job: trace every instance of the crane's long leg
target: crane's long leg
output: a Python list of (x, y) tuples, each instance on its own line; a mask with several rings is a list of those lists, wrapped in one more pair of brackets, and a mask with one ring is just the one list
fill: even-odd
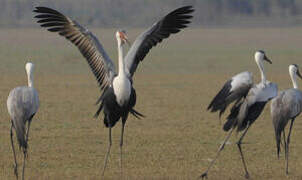
[[(284, 149), (285, 159), (286, 159), (287, 145), (285, 134), (285, 128), (283, 131), (283, 137), (284, 145)], [(282, 142), (282, 141), (281, 140), (281, 142)]]
[(18, 167), (16, 157), (14, 145), (13, 138), (13, 129), (12, 131), (13, 125), (13, 121), (11, 121), (10, 135), (11, 139), (11, 144), (13, 152), (15, 164), (14, 169), (14, 173), (16, 177), (17, 180), (18, 178)]
[(245, 171), (246, 175), (245, 173), (245, 178), (249, 179), (249, 175), (245, 161), (244, 156), (242, 152), (241, 146), (242, 142), (242, 141), (248, 130), (250, 126), (248, 124), (247, 127), (245, 130), (237, 143), (238, 148), (240, 152), (241, 157), (244, 167)]
[(24, 155), (23, 164), (22, 176), (22, 180), (24, 180), (25, 165), (25, 162), (27, 155), (28, 141), (29, 130), (30, 128), (31, 120), (29, 120), (28, 123), (27, 131), (26, 132), (26, 140), (25, 140), (27, 145), (26, 149), (25, 147), (23, 151)]
[(226, 137), (223, 143), (221, 144), (215, 157), (211, 162), (207, 169), (200, 177), (201, 179), (202, 177), (202, 179), (207, 177), (208, 172), (217, 159), (221, 151), (223, 150), (226, 143), (230, 137), (234, 129), (235, 128), (232, 128), (228, 135)]
[(289, 150), (290, 137), (293, 125), (295, 119), (292, 119), (290, 126), (290, 127), (287, 139), (286, 148), (286, 174), (288, 174), (288, 164)]
[(102, 171), (102, 176), (104, 176), (104, 173), (107, 165), (108, 157), (109, 156), (112, 143), (111, 130), (111, 124), (109, 127), (109, 143), (108, 148), (105, 159), (104, 164), (103, 173)]
[(120, 164), (121, 178), (123, 174), (122, 161), (122, 153), (123, 151), (122, 150), (123, 142), (124, 128), (126, 120), (126, 117), (123, 117), (122, 124), (121, 134), (120, 145)]

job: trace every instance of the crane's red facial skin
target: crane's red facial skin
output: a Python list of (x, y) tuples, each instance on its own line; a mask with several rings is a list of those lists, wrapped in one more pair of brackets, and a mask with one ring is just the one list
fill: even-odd
[(124, 32), (119, 31), (119, 33), (121, 40), (125, 43), (126, 42), (130, 47), (131, 44), (129, 40), (128, 39), (128, 38)]
[(123, 40), (127, 39), (126, 38), (126, 36), (123, 32), (119, 31), (120, 38)]

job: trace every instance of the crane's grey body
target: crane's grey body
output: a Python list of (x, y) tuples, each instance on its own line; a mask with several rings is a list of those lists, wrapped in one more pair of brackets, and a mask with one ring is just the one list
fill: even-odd
[(243, 132), (237, 143), (243, 164), (245, 172), (245, 177), (249, 179), (249, 175), (245, 161), (241, 147), (242, 141), (246, 134), (249, 128), (261, 114), (267, 102), (271, 99), (277, 95), (278, 90), (277, 85), (273, 83), (266, 80), (266, 77), (264, 72), (263, 61), (268, 61), (269, 63), (273, 63), (265, 56), (265, 52), (260, 50), (255, 52), (255, 60), (259, 68), (261, 76), (261, 82), (255, 85), (253, 83), (252, 74), (246, 71), (233, 76), (230, 80), (225, 83), (223, 87), (214, 98), (211, 102), (207, 109), (213, 112), (220, 111), (219, 116), (223, 113), (229, 104), (235, 101), (235, 102), (228, 116), (223, 128), (224, 131), (229, 131), (229, 132), (221, 146), (220, 146), (215, 158), (211, 162), (207, 170), (199, 177), (203, 178), (207, 177), (208, 172), (218, 157), (221, 151), (223, 150), (226, 143), (230, 137), (234, 129), (237, 128), (237, 132), (242, 131)]
[[(38, 110), (39, 106), (39, 100), (38, 93), (33, 86), (33, 72), (34, 66), (32, 63), (28, 63), (25, 65), (28, 81), (28, 86), (23, 86), (17, 87), (10, 91), (7, 101), (7, 106), (8, 110), (11, 120), (11, 126), (10, 130), (11, 142), (14, 158), (15, 163), (14, 172), (17, 179), (18, 179), (18, 167), (13, 140), (13, 129), (15, 129), (16, 134), (19, 145), (23, 152), (24, 157), (23, 162), (22, 179), (24, 179), (25, 163), (25, 158), (27, 157), (28, 139), (29, 131), (31, 122), (33, 117)], [(27, 123), (27, 130), (24, 129)]]
[[(294, 64), (289, 66), (289, 71), (293, 84), (294, 88), (289, 89), (279, 92), (278, 96), (277, 96), (272, 100), (271, 105), (271, 113), (273, 124), (275, 130), (275, 134), (277, 151), (277, 155), (279, 158), (281, 139), (281, 135), (283, 132), (284, 147), (285, 151), (286, 163), (286, 174), (288, 174), (288, 156), (289, 150), (290, 136), (293, 124), (296, 117), (301, 113), (302, 109), (302, 93), (298, 88), (298, 86), (296, 80), (296, 75), (298, 75), (301, 79), (302, 77), (299, 72), (298, 67), (298, 66)], [(286, 141), (285, 137), (285, 128), (288, 123), (291, 119), (291, 122), (290, 128), (287, 139)]]
[(288, 89), (279, 93), (277, 97), (272, 100), (271, 107), (274, 123), (275, 124), (280, 124), (282, 121), (282, 126), (286, 126), (287, 122), (292, 118), (296, 117), (297, 116), (301, 113), (302, 107), (302, 93), (300, 90), (292, 88), (293, 89)]
[(20, 87), (18, 87), (13, 89), (9, 94), (7, 101), (7, 105), (8, 111), (12, 121), (17, 134), (18, 140), (19, 143), (22, 148), (27, 146), (24, 135), (25, 135), (25, 125), (27, 121), (31, 120), (32, 116), (37, 112), (39, 105), (39, 99), (37, 91), (32, 87), (24, 86)]
[(179, 32), (181, 29), (186, 28), (193, 16), (191, 14), (194, 10), (192, 6), (184, 6), (173, 11), (168, 14), (155, 23), (148, 29), (138, 36), (125, 57), (123, 54), (123, 45), (126, 43), (130, 44), (127, 39), (125, 31), (116, 31), (116, 37), (118, 45), (118, 60), (119, 64), (117, 73), (113, 63), (96, 37), (88, 30), (80, 25), (75, 21), (53, 9), (45, 7), (36, 7), (34, 12), (39, 13), (34, 17), (40, 20), (36, 21), (40, 23), (41, 27), (46, 27), (49, 32), (57, 32), (76, 45), (82, 54), (86, 59), (98, 82), (103, 92), (97, 102), (100, 106), (96, 113), (96, 118), (103, 109), (104, 115), (104, 125), (109, 128), (109, 144), (105, 159), (103, 173), (104, 174), (111, 145), (111, 128), (122, 118), (122, 125), (120, 147), (120, 159), (121, 173), (122, 171), (122, 155), (123, 135), (125, 123), (130, 113), (136, 117), (144, 116), (133, 109), (136, 103), (136, 96), (135, 91), (132, 85), (133, 80), (132, 77), (137, 68), (138, 65), (148, 53), (150, 49), (171, 35)]
[(246, 97), (240, 102), (233, 107), (229, 116), (227, 117), (227, 121), (224, 126), (224, 130), (227, 131), (231, 128), (233, 128), (237, 127), (237, 131), (241, 131), (244, 130), (253, 124), (258, 117), (259, 117), (262, 112), (264, 107), (268, 101), (277, 96), (278, 88), (276, 84), (268, 81), (267, 81), (263, 84), (262, 82), (255, 85), (250, 89)]

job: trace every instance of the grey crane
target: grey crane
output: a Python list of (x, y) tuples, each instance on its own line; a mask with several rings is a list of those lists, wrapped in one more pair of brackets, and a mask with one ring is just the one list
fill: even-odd
[(144, 116), (135, 110), (134, 109), (136, 102), (136, 94), (133, 85), (133, 77), (138, 65), (145, 57), (151, 48), (155, 46), (163, 40), (167, 38), (172, 34), (178, 33), (181, 29), (186, 28), (192, 17), (191, 13), (195, 10), (190, 6), (184, 6), (171, 12), (164, 17), (138, 36), (125, 57), (123, 51), (123, 46), (126, 42), (130, 46), (126, 33), (122, 30), (116, 31), (116, 36), (118, 47), (118, 60), (119, 70), (116, 74), (115, 66), (96, 37), (88, 30), (75, 21), (55, 10), (45, 7), (35, 7), (37, 8), (33, 11), (39, 14), (34, 17), (38, 19), (38, 23), (43, 27), (47, 28), (48, 31), (53, 32), (57, 32), (75, 45), (86, 59), (98, 82), (103, 93), (97, 101), (100, 105), (95, 115), (96, 118), (103, 109), (104, 115), (104, 125), (109, 128), (109, 144), (104, 163), (104, 167), (102, 173), (104, 175), (112, 143), (111, 136), (111, 128), (122, 118), (122, 124), (120, 144), (120, 163), (121, 175), (122, 173), (122, 152), (124, 128), (129, 113), (138, 118)]
[[(39, 107), (39, 100), (38, 93), (34, 87), (33, 73), (34, 69), (34, 63), (27, 62), (25, 67), (27, 75), (28, 81), (28, 86), (23, 86), (17, 87), (10, 91), (7, 101), (8, 112), (10, 116), (11, 120), (11, 125), (10, 132), (11, 142), (14, 158), (15, 165), (14, 168), (14, 172), (17, 179), (18, 179), (18, 166), (15, 151), (13, 139), (13, 129), (15, 129), (17, 139), (20, 148), (23, 152), (24, 157), (23, 162), (22, 179), (24, 179), (25, 161), (27, 156), (28, 142), (29, 131), (31, 122)], [(26, 122), (27, 124), (27, 130), (25, 131)]]
[[(294, 121), (297, 116), (301, 113), (302, 109), (302, 92), (298, 89), (298, 85), (296, 79), (296, 75), (302, 79), (302, 77), (299, 71), (299, 67), (295, 64), (291, 64), (289, 67), (289, 73), (293, 84), (293, 88), (282, 91), (272, 100), (271, 105), (271, 114), (274, 127), (275, 131), (275, 135), (277, 148), (277, 155), (279, 159), (281, 137), (281, 133), (283, 133), (284, 147), (286, 162), (286, 174), (288, 174), (288, 163), (289, 149), (290, 137)], [(286, 141), (285, 134), (285, 128), (290, 119), (291, 121), (290, 128), (288, 134)]]
[(252, 124), (259, 116), (263, 110), (266, 103), (277, 95), (277, 85), (273, 83), (266, 80), (266, 78), (263, 65), (263, 61), (267, 61), (270, 63), (272, 63), (266, 56), (264, 51), (260, 50), (255, 52), (255, 61), (259, 68), (261, 75), (261, 82), (257, 84), (253, 84), (253, 80), (251, 72), (243, 72), (236, 75), (226, 82), (222, 88), (214, 98), (207, 109), (213, 112), (220, 111), (219, 116), (221, 116), (230, 103), (235, 102), (233, 106), (232, 105), (231, 111), (223, 128), (224, 131), (229, 131), (229, 133), (226, 137), (224, 141), (219, 148), (217, 153), (215, 157), (210, 164), (207, 169), (200, 177), (203, 178), (207, 177), (208, 172), (217, 159), (221, 151), (223, 150), (226, 143), (232, 134), (233, 130), (237, 128), (237, 132), (242, 131), (243, 132), (237, 143), (243, 164), (245, 172), (245, 177), (249, 179), (249, 175), (241, 147), (242, 141), (248, 130)]

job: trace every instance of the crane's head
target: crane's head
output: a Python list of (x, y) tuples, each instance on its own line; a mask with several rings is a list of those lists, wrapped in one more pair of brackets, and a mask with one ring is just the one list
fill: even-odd
[(126, 31), (124, 30), (118, 30), (116, 33), (116, 37), (119, 41), (120, 39), (121, 45), (122, 45), (126, 43), (130, 46), (131, 44), (129, 40), (128, 39), (127, 34), (126, 36)]
[(32, 74), (32, 73), (34, 69), (34, 64), (30, 62), (28, 62), (27, 64), (26, 62), (25, 68), (28, 75)]
[(289, 67), (289, 73), (291, 74), (292, 73), (297, 75), (298, 77), (302, 79), (302, 75), (300, 74), (298, 65), (296, 64), (291, 64)]
[(259, 50), (255, 52), (255, 60), (258, 61), (266, 61), (270, 63), (271, 65), (272, 63), (272, 61), (268, 58), (267, 57), (264, 51), (263, 50)]

